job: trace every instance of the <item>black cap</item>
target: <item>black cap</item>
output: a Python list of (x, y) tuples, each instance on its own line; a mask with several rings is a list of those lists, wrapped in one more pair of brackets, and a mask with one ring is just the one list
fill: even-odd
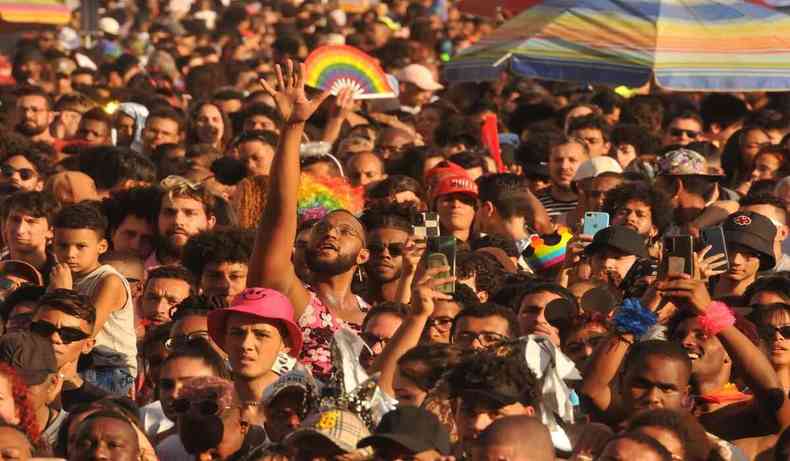
[(548, 162), (530, 162), (523, 165), (523, 172), (524, 176), (529, 177), (543, 177), (547, 178), (551, 176), (550, 175), (548, 166)]
[(738, 244), (748, 248), (757, 253), (760, 259), (760, 270), (770, 270), (775, 266), (774, 243), (776, 232), (776, 226), (766, 217), (756, 212), (736, 212), (728, 217), (722, 225), (728, 250), (731, 244)]
[(0, 339), (0, 362), (4, 362), (14, 368), (27, 385), (35, 385), (43, 383), (49, 376), (57, 371), (57, 362), (52, 345), (47, 338), (28, 332), (16, 332), (3, 335)]
[(635, 255), (642, 258), (647, 258), (648, 255), (645, 243), (645, 238), (640, 235), (630, 227), (619, 225), (615, 225), (603, 229), (596, 233), (592, 242), (585, 249), (585, 254), (590, 255), (604, 251), (607, 247), (611, 247), (621, 251), (627, 254)]
[(430, 450), (435, 450), (444, 455), (450, 454), (450, 440), (448, 431), (434, 414), (424, 409), (412, 406), (401, 406), (396, 409), (385, 414), (382, 418), (373, 435), (366, 437), (359, 441), (358, 448), (363, 448), (369, 446), (375, 446), (382, 441), (392, 441), (406, 448), (414, 454)]

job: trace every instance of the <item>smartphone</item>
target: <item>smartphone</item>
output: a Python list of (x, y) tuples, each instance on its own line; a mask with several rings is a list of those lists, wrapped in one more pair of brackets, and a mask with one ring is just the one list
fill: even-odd
[(724, 271), (729, 269), (728, 255), (726, 246), (726, 242), (723, 230), (721, 226), (716, 226), (703, 229), (701, 232), (702, 239), (704, 244), (712, 247), (707, 254), (706, 257), (722, 254), (724, 255), (724, 264), (725, 262)]
[[(450, 266), (450, 274), (440, 274), (440, 276), (455, 276), (456, 270), (456, 240), (455, 236), (437, 236), (428, 238), (427, 246), (428, 260), (428, 267), (437, 267), (443, 265)], [(455, 283), (448, 283), (440, 286), (439, 291), (450, 294), (454, 292)]]
[(599, 231), (605, 228), (609, 227), (610, 218), (608, 213), (600, 212), (585, 212), (583, 219), (583, 229), (582, 234), (586, 235), (593, 236)]
[(438, 237), (440, 234), (438, 213), (434, 212), (422, 212), (414, 216), (414, 222), (412, 226), (413, 235), (416, 239), (423, 240), (430, 238)]
[(623, 290), (625, 298), (634, 297), (641, 298), (648, 286), (644, 278), (656, 275), (658, 270), (658, 262), (651, 258), (640, 258), (633, 264), (618, 287)]
[(669, 273), (685, 273), (694, 276), (693, 237), (689, 235), (680, 235), (664, 238), (664, 257), (661, 265), (660, 278), (664, 280)]

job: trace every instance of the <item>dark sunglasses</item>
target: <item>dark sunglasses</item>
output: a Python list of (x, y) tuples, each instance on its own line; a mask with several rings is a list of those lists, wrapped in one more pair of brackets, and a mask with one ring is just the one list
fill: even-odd
[(761, 338), (769, 340), (773, 338), (776, 332), (779, 332), (782, 337), (786, 339), (790, 339), (790, 325), (775, 327), (771, 325), (763, 325), (758, 327), (758, 333)]
[(700, 135), (699, 131), (692, 130), (688, 130), (677, 128), (671, 128), (670, 131), (671, 136), (675, 137), (679, 137), (683, 135), (684, 134), (690, 138), (696, 138)]
[(367, 248), (371, 254), (380, 255), (378, 254), (383, 254), (384, 250), (387, 249), (392, 257), (396, 257), (401, 256), (404, 252), (405, 244), (401, 242), (396, 242), (387, 244), (377, 243), (373, 242), (373, 243), (368, 244)]
[(183, 335), (178, 335), (171, 337), (166, 340), (164, 344), (166, 349), (171, 350), (176, 348), (187, 344), (193, 341), (200, 339), (207, 342), (210, 338), (209, 334), (207, 330), (199, 330), (189, 334)]
[(36, 172), (32, 169), (28, 168), (15, 169), (9, 165), (2, 165), (0, 168), (0, 173), (7, 178), (11, 178), (14, 174), (18, 172), (20, 176), (21, 180), (26, 181), (31, 179), (36, 176)]
[(216, 400), (205, 400), (193, 401), (183, 398), (173, 400), (170, 406), (173, 412), (180, 415), (186, 414), (191, 408), (195, 408), (198, 410), (198, 414), (205, 417), (217, 415), (221, 411), (228, 408), (221, 408)]
[(58, 328), (53, 324), (49, 322), (40, 320), (31, 323), (30, 328), (31, 332), (43, 337), (47, 338), (51, 337), (56, 331), (64, 344), (68, 344), (77, 341), (86, 339), (91, 335), (77, 328), (69, 327), (64, 327)]

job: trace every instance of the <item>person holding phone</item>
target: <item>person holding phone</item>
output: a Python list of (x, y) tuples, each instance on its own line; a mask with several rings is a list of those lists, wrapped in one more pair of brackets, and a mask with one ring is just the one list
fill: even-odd
[(590, 261), (593, 277), (612, 283), (616, 286), (623, 280), (633, 264), (640, 258), (648, 258), (648, 253), (643, 238), (631, 228), (626, 226), (610, 226), (598, 232), (588, 246), (584, 250)]

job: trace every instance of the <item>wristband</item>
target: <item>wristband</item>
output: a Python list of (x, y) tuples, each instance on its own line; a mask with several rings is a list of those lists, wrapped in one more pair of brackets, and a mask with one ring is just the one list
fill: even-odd
[(734, 325), (736, 320), (734, 315), (728, 306), (722, 302), (715, 301), (708, 306), (704, 314), (698, 316), (698, 322), (705, 335), (710, 337), (718, 335), (722, 331), (727, 328)]
[(657, 323), (657, 315), (653, 312), (643, 307), (637, 298), (628, 298), (624, 300), (622, 305), (617, 311), (613, 318), (613, 323), (617, 332), (624, 334), (632, 334), (637, 338), (645, 334), (651, 327)]

